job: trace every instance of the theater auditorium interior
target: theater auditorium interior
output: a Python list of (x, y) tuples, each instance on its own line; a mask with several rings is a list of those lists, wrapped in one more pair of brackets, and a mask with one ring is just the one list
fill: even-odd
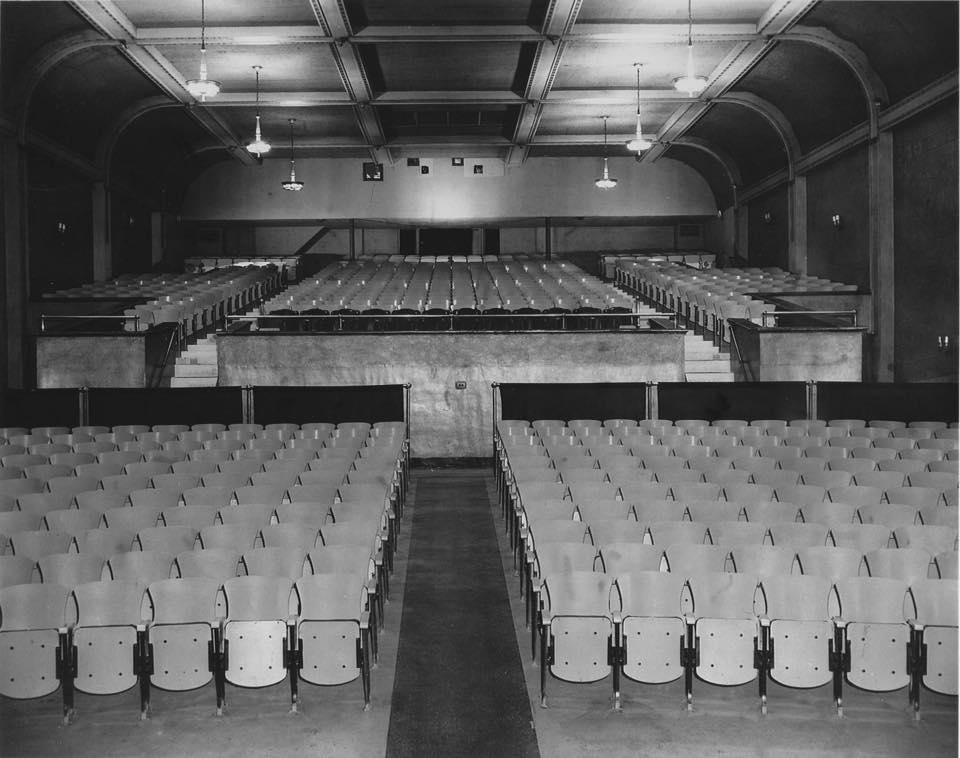
[(958, 745), (958, 2), (805, 0), (0, 0), (0, 755), (649, 756), (957, 755)]

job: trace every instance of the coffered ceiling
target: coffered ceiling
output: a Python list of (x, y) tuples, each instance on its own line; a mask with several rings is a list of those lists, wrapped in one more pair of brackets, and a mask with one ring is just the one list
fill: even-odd
[(747, 186), (792, 165), (804, 155), (862, 125), (875, 127), (884, 110), (926, 88), (937, 87), (947, 96), (956, 92), (958, 19), (957, 2), (882, 2), (790, 0), (692, 0), (694, 63), (710, 84), (698, 97), (676, 92), (671, 85), (686, 63), (687, 1), (679, 0), (206, 0), (208, 74), (223, 84), (222, 94), (204, 104), (193, 100), (184, 85), (199, 72), (200, 0), (75, 0), (71, 2), (0, 0), (2, 109), (7, 127), (35, 145), (60, 146), (86, 172), (135, 175), (150, 152), (164, 155), (163, 170), (172, 175), (217, 159), (254, 161), (242, 147), (252, 136), (256, 100), (252, 65), (262, 66), (261, 103), (263, 130), (278, 157), (288, 156), (288, 119), (293, 119), (298, 156), (372, 158), (386, 163), (421, 154), (494, 155), (513, 165), (535, 157), (596, 156), (603, 154), (602, 116), (609, 116), (609, 154), (624, 154), (635, 125), (636, 63), (641, 63), (644, 129), (658, 140), (643, 161), (669, 156), (689, 163), (706, 175), (718, 193), (735, 180)]

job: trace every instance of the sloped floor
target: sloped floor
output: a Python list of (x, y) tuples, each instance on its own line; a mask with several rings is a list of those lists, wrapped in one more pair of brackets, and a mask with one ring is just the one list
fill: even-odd
[(728, 688), (694, 681), (692, 712), (687, 712), (682, 679), (668, 685), (650, 686), (623, 679), (621, 712), (614, 711), (611, 677), (592, 684), (571, 684), (549, 676), (547, 687), (548, 708), (540, 707), (540, 664), (531, 662), (530, 631), (524, 627), (524, 608), (491, 477), (488, 483), (491, 508), (496, 523), (503, 570), (508, 582), (516, 638), (522, 654), (524, 673), (541, 755), (556, 758), (659, 756), (702, 758), (706, 756), (909, 756), (957, 756), (957, 699), (922, 692), (922, 721), (914, 721), (905, 690), (884, 694), (866, 692), (844, 685), (844, 718), (837, 718), (830, 686), (809, 690), (796, 690), (769, 683), (767, 716), (761, 716), (756, 683)]

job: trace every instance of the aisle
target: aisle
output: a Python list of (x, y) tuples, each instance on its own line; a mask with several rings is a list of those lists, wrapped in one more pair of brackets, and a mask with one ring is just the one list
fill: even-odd
[(396, 672), (386, 756), (539, 756), (538, 750), (488, 494), (488, 470), (472, 470), (415, 472), (417, 485)]

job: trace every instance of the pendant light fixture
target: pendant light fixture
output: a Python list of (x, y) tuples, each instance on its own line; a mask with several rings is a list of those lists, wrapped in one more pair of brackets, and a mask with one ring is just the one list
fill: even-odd
[(294, 124), (297, 119), (289, 118), (288, 122), (290, 126), (290, 175), (288, 180), (282, 182), (283, 189), (294, 192), (298, 192), (302, 190), (304, 186), (304, 182), (297, 180), (295, 172), (294, 145), (293, 134)]
[(609, 172), (607, 150), (607, 122), (608, 116), (602, 116), (604, 123), (604, 152), (602, 173), (601, 177), (595, 180), (595, 186), (600, 189), (605, 190), (609, 190), (615, 188), (618, 182), (617, 178), (611, 178)]
[(695, 75), (693, 63), (692, 22), (692, 0), (688, 0), (688, 29), (687, 62), (686, 71), (685, 75), (678, 77), (673, 80), (673, 85), (677, 91), (684, 92), (689, 96), (699, 95), (707, 86), (707, 81), (706, 77)]
[(221, 90), (220, 82), (208, 79), (206, 57), (205, 34), (205, 0), (201, 0), (201, 38), (199, 78), (187, 80), (186, 87), (191, 96), (205, 103), (208, 98), (215, 97)]
[(261, 66), (256, 65), (252, 67), (256, 76), (256, 120), (254, 140), (247, 145), (246, 149), (251, 153), (259, 157), (270, 151), (271, 145), (262, 138), (259, 106), (260, 100), (260, 76)]
[(648, 149), (652, 146), (652, 142), (643, 136), (641, 118), (641, 96), (640, 73), (642, 67), (642, 63), (635, 63), (634, 65), (637, 71), (637, 99), (636, 122), (636, 130), (635, 137), (626, 144), (628, 150), (639, 153)]

